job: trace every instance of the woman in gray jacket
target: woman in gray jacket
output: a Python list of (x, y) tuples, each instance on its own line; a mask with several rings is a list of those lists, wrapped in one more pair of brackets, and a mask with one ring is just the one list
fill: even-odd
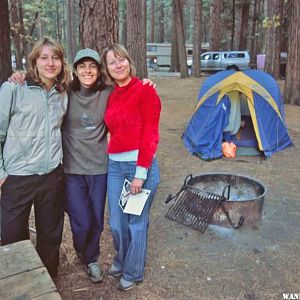
[(29, 65), (25, 86), (7, 82), (2, 85), (0, 91), (0, 174), (1, 200), (1, 244), (5, 245), (29, 238), (28, 221), (31, 208), (34, 203), (36, 229), (37, 233), (36, 249), (51, 276), (56, 276), (59, 262), (59, 249), (62, 237), (64, 211), (63, 207), (64, 189), (64, 175), (61, 163), (62, 159), (61, 124), (67, 109), (68, 100), (66, 90), (70, 80), (70, 74), (64, 58), (63, 48), (55, 41), (46, 38), (36, 43), (28, 57)]

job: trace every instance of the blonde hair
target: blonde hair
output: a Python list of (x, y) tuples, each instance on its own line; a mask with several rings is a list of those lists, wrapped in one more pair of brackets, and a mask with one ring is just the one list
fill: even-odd
[(114, 53), (115, 57), (119, 56), (119, 57), (127, 59), (129, 63), (130, 69), (130, 76), (135, 76), (136, 74), (136, 68), (135, 64), (133, 60), (126, 49), (122, 45), (118, 44), (112, 44), (104, 49), (101, 56), (101, 65), (103, 76), (104, 74), (106, 84), (110, 85), (114, 85), (115, 81), (111, 76), (109, 73), (108, 69), (107, 58), (107, 54), (110, 50)]
[(60, 73), (56, 79), (56, 89), (61, 92), (66, 90), (71, 80), (71, 75), (69, 67), (64, 57), (64, 51), (61, 45), (57, 42), (49, 38), (44, 38), (36, 43), (31, 51), (28, 56), (28, 65), (29, 65), (27, 74), (26, 78), (42, 86), (44, 85), (38, 73), (36, 66), (36, 62), (40, 55), (44, 46), (48, 47), (58, 56), (62, 63), (62, 68)]

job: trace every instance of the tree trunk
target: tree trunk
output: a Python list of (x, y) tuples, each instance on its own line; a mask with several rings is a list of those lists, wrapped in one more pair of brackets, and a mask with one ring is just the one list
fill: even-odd
[(235, 7), (234, 11), (235, 17), (234, 29), (234, 33), (233, 48), (230, 50), (238, 50), (240, 46), (241, 27), (242, 21), (242, 1), (244, 0), (235, 0)]
[(57, 33), (56, 34), (57, 38), (56, 36), (57, 41), (61, 42), (61, 32), (60, 19), (59, 8), (59, 4), (58, 0), (56, 0), (56, 29)]
[(127, 20), (126, 22), (127, 16), (127, 1), (123, 0), (124, 1), (119, 2), (121, 7), (120, 13), (121, 11), (120, 22), (122, 24), (118, 25), (121, 26), (121, 33), (120, 31), (121, 38), (120, 43), (124, 45), (127, 49)]
[(173, 3), (175, 8), (176, 28), (177, 42), (178, 47), (179, 65), (180, 74), (181, 78), (185, 78), (188, 76), (187, 63), (186, 52), (185, 41), (183, 25), (183, 13), (181, 0), (173, 0)]
[(73, 0), (66, 0), (66, 12), (67, 32), (67, 52), (70, 63), (74, 60), (76, 52), (77, 52), (77, 37), (75, 23), (75, 19), (73, 13), (75, 10), (75, 1)]
[(251, 59), (251, 64), (254, 65), (256, 64), (257, 52), (257, 38), (258, 34), (257, 29), (258, 17), (258, 13), (260, 5), (260, 0), (255, 0), (253, 6), (252, 20), (251, 35), (250, 47)]
[(10, 40), (10, 31), (9, 18), (8, 1), (6, 0), (0, 0), (0, 8), (1, 6), (0, 15), (0, 45), (1, 43), (0, 52), (0, 83), (6, 81), (9, 76), (11, 75), (12, 71), (11, 59)]
[(137, 69), (137, 76), (140, 78), (147, 78), (146, 51), (146, 0), (135, 1), (137, 0), (128, 0), (127, 5), (127, 45), (128, 51), (130, 55), (133, 59), (136, 65)]
[[(21, 36), (20, 37), (21, 39), (22, 57), (25, 58), (28, 56), (30, 50), (29, 43), (29, 39), (26, 33), (24, 22), (23, 13), (23, 2), (22, 0), (18, 0), (19, 3), (18, 8), (18, 14), (20, 26), (20, 30), (19, 31)], [(28, 63), (26, 59), (26, 64)], [(23, 65), (22, 63), (22, 67), (23, 69)]]
[(239, 50), (247, 50), (247, 40), (248, 32), (247, 34), (248, 29), (249, 15), (249, 4), (248, 0), (243, 0), (242, 5), (242, 13), (241, 26), (240, 35)]
[(151, 9), (150, 26), (150, 43), (154, 43), (155, 39), (155, 0), (151, 0)]
[(282, 23), (282, 32), (281, 43), (281, 47), (280, 47), (282, 52), (287, 52), (288, 50), (288, 32), (289, 22), (288, 22), (290, 18), (289, 11), (289, 3), (287, 2), (285, 2), (283, 6), (283, 10)]
[(202, 37), (201, 33), (202, 15), (202, 0), (194, 0), (194, 20), (193, 41), (193, 58), (192, 75), (195, 77), (200, 77), (201, 73), (201, 64), (200, 60), (201, 50), (201, 45)]
[(40, 15), (39, 11), (36, 11), (34, 16), (34, 20), (31, 26), (31, 28), (29, 32), (29, 37), (32, 41), (34, 31), (37, 26), (39, 19), (39, 15)]
[(162, 0), (160, 1), (159, 14), (159, 35), (157, 41), (159, 43), (163, 43), (164, 41), (164, 19), (165, 15), (164, 10), (164, 1)]
[(281, 32), (281, 20), (283, 12), (283, 2), (280, 0), (275, 0), (275, 4), (273, 0), (268, 0), (266, 3), (266, 12), (267, 20), (265, 24), (267, 30), (266, 58), (265, 71), (269, 73), (276, 79), (280, 79), (280, 54), (281, 50), (280, 48), (281, 42), (280, 44)]
[(80, 15), (80, 42), (82, 47), (86, 48), (86, 47), (94, 49), (101, 53), (104, 48), (108, 45), (114, 43), (118, 41), (118, 0), (104, 0), (100, 1), (94, 0), (80, 0), (79, 5), (81, 10)]
[(275, 39), (274, 28), (272, 22), (272, 17), (274, 13), (273, 4), (272, 6), (273, 0), (266, 0), (264, 4), (265, 20), (264, 26), (266, 30), (266, 58), (265, 62), (264, 71), (269, 73), (272, 74), (272, 62), (274, 58), (274, 48), (273, 50), (274, 44), (274, 37)]
[(275, 5), (275, 13), (276, 17), (275, 20), (276, 20), (274, 25), (275, 27), (274, 49), (274, 53), (273, 68), (272, 73), (276, 80), (277, 79), (281, 79), (280, 68), (280, 62), (281, 46), (281, 42), (283, 30), (283, 21), (282, 23), (283, 17), (283, 13), (284, 1), (280, 0), (276, 0)]
[(221, 21), (221, 17), (222, 5), (223, 1), (221, 0), (214, 0), (212, 1), (211, 12), (211, 36), (210, 49), (213, 51), (219, 51), (220, 49), (220, 39)]
[(19, 9), (20, 1), (16, 0), (11, 2), (11, 32), (13, 40), (15, 47), (15, 67), (17, 70), (21, 70), (23, 66), (22, 65), (22, 59), (24, 55), (21, 38), (22, 38), (21, 29), (21, 25), (19, 15)]
[(172, 11), (172, 28), (174, 28), (173, 32), (172, 30), (172, 35), (171, 54), (171, 59), (170, 72), (179, 72), (180, 68), (179, 63), (178, 44), (176, 28), (176, 17), (175, 6), (173, 2)]
[(231, 36), (231, 41), (230, 50), (233, 50), (234, 49), (234, 45), (235, 29), (235, 0), (232, 0), (232, 21)]
[(289, 13), (290, 19), (288, 37), (289, 44), (288, 49), (288, 55), (287, 62), (285, 83), (284, 90), (284, 96), (285, 102), (289, 103), (293, 105), (300, 105), (300, 50), (299, 52), (300, 46), (300, 1), (290, 0), (290, 15)]
[(44, 24), (41, 14), (39, 13), (37, 21), (38, 29), (38, 37), (39, 39), (43, 39), (44, 37)]

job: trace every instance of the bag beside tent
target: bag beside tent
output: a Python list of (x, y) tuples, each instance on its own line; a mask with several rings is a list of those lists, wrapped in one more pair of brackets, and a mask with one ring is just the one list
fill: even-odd
[[(187, 126), (183, 135), (184, 144), (190, 153), (196, 155), (204, 160), (210, 160), (222, 157), (222, 145), (224, 134), (224, 130), (228, 125), (231, 108), (230, 93), (234, 91), (244, 95), (249, 111), (249, 119), (253, 129), (253, 136), (257, 147), (266, 157), (270, 157), (274, 153), (293, 144), (288, 134), (287, 127), (285, 121), (284, 108), (281, 95), (280, 90), (275, 80), (268, 74), (264, 72), (256, 70), (236, 71), (230, 70), (226, 70), (217, 73), (209, 77), (203, 84), (200, 90), (197, 104), (192, 117)], [(241, 145), (237, 144), (238, 147), (243, 145), (241, 140)]]

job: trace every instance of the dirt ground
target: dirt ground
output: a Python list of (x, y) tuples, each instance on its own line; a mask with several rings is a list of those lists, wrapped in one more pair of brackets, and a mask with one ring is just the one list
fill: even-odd
[[(108, 277), (100, 284), (94, 284), (89, 281), (84, 268), (75, 256), (67, 216), (61, 252), (60, 276), (55, 281), (63, 300), (122, 299), (162, 300), (221, 299), (274, 300), (283, 299), (283, 293), (300, 293), (300, 200), (299, 196), (300, 152), (300, 107), (286, 106), (286, 115), (289, 131), (295, 146), (274, 155), (270, 160), (259, 163), (251, 162), (232, 161), (223, 159), (210, 162), (205, 162), (188, 154), (182, 143), (181, 136), (186, 125), (192, 114), (199, 88), (204, 79), (152, 78), (157, 83), (163, 106), (161, 120), (161, 140), (157, 156), (159, 161), (161, 172), (161, 183), (151, 213), (151, 223), (149, 233), (149, 250), (144, 282), (131, 291), (121, 292), (116, 289), (117, 281)], [(171, 204), (165, 204), (165, 199), (169, 193), (175, 194), (180, 188), (187, 175), (221, 171), (240, 174), (252, 177), (263, 183), (267, 189), (264, 206), (264, 216), (262, 221), (253, 227), (242, 227), (236, 230), (209, 227), (204, 234), (165, 218), (167, 212)], [(105, 271), (110, 267), (114, 253), (111, 237), (107, 224), (101, 239), (101, 256), (99, 260)]]

